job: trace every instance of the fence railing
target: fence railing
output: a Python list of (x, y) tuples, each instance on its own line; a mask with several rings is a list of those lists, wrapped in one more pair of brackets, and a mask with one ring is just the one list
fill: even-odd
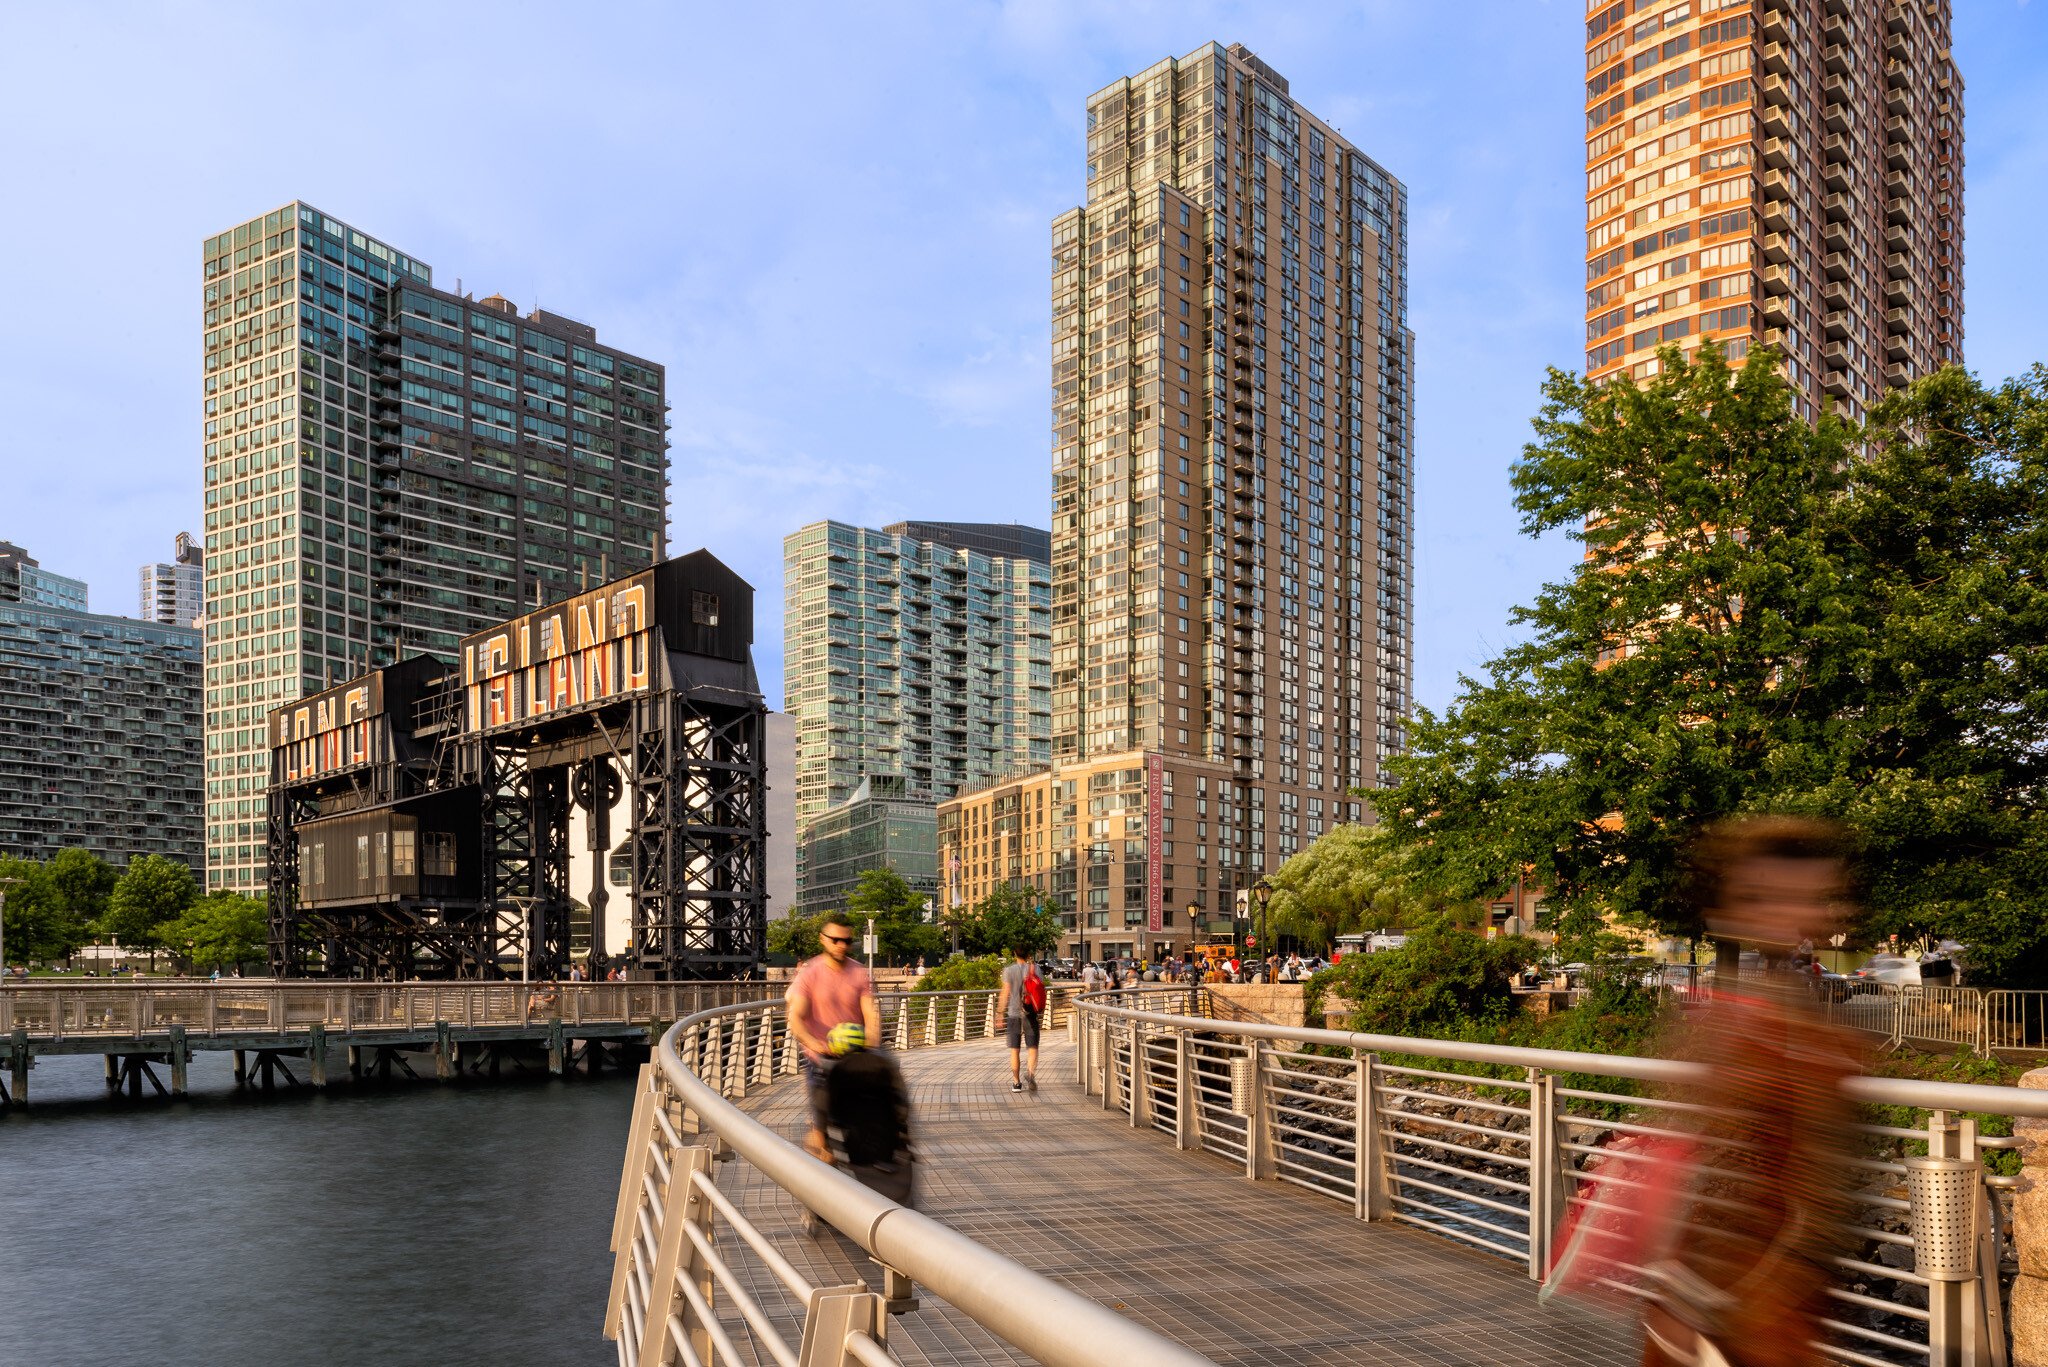
[(191, 1039), (220, 1035), (284, 1034), (319, 1026), (332, 1034), (429, 1029), (441, 1023), (466, 1029), (524, 1027), (557, 1020), (569, 1025), (668, 1023), (702, 1010), (783, 990), (779, 985), (739, 982), (521, 984), (517, 982), (401, 984), (303, 984), (287, 986), (195, 983), (187, 985), (32, 986), (0, 989), (0, 1036), (23, 1032), (34, 1042), (151, 1035), (179, 1027)]
[[(891, 1312), (910, 1306), (911, 1288), (944, 1301), (1005, 1344), (1051, 1367), (1201, 1367), (1205, 1359), (925, 1216), (888, 1200), (764, 1126), (730, 1100), (798, 1071), (799, 1056), (777, 992), (772, 1000), (706, 1010), (670, 1028), (639, 1079), (613, 1229), (614, 1267), (603, 1332), (616, 1341), (620, 1367), (772, 1362), (781, 1367), (880, 1367), (900, 1361), (887, 1347)], [(715, 1182), (716, 1160), (736, 1153), (798, 1205), (845, 1235), (876, 1261), (875, 1281), (821, 1287), (804, 1277), (764, 1228)], [(993, 991), (885, 995), (880, 1001), (886, 1033), (898, 1048), (918, 1048), (996, 1035)], [(1067, 1018), (1072, 989), (1053, 988), (1047, 1020)]]
[(1852, 980), (1822, 984), (1818, 995), (1830, 1020), (1881, 1037), (1890, 1045), (1915, 1044), (1971, 1050), (1981, 1055), (2004, 1053), (2048, 1053), (2048, 990), (1981, 990), (1967, 987), (1892, 984)]
[[(1540, 1280), (1552, 1263), (1553, 1242), (1569, 1204), (1598, 1198), (1606, 1182), (1626, 1180), (1587, 1168), (1608, 1141), (1624, 1135), (1678, 1134), (1691, 1103), (1639, 1091), (1637, 1084), (1697, 1084), (1708, 1072), (1697, 1064), (1215, 1020), (1200, 989), (1182, 989), (1171, 1009), (1156, 994), (1098, 993), (1079, 999), (1073, 1019), (1078, 1080), (1107, 1109), (1171, 1137), (1182, 1150), (1206, 1150), (1242, 1167), (1248, 1178), (1291, 1183), (1348, 1204), (1359, 1219), (1401, 1221), (1507, 1259)], [(1983, 1136), (1973, 1115), (2048, 1117), (2048, 1092), (1859, 1077), (1845, 1089), (1860, 1104), (1926, 1110), (1925, 1126), (1864, 1125), (1869, 1155), (1855, 1159), (1854, 1256), (1841, 1259), (1825, 1347), (1836, 1360), (1858, 1364), (1965, 1363), (2004, 1367), (2006, 1341), (2000, 1270), (2006, 1237), (2004, 1204), (2020, 1179), (1983, 1171), (1986, 1152), (2017, 1147), (2017, 1139)], [(1915, 1197), (1908, 1150), (1924, 1145), (1927, 1156), (1978, 1172), (1948, 1208)], [(1965, 1268), (1929, 1266), (1942, 1246), (1943, 1220), (1963, 1221)], [(1492, 1065), (1485, 1077), (1457, 1070), (1472, 1064)], [(1914, 1009), (1940, 1012), (1939, 996)]]

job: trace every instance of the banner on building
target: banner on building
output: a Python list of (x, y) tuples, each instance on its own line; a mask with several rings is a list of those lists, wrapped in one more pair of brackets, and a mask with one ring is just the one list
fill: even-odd
[(1147, 876), (1147, 926), (1149, 931), (1156, 934), (1163, 930), (1164, 895), (1163, 886), (1163, 759), (1159, 754), (1147, 754), (1146, 761), (1147, 819), (1146, 824)]

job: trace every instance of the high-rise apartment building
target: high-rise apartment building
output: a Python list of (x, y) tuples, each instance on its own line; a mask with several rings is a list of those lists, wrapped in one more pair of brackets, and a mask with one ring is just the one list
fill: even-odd
[(1113, 84), (1088, 99), (1087, 203), (1053, 222), (1053, 767), (1048, 773), (991, 787), (942, 805), (940, 836), (947, 906), (959, 906), (1002, 882), (1041, 889), (1075, 931), (1116, 932), (1110, 943), (1144, 954), (1175, 950), (1231, 914), (1235, 892), (1335, 825), (1367, 816), (1352, 790), (1381, 782), (1383, 760), (1400, 748), (1412, 679), (1412, 341), (1406, 318), (1406, 193), (1400, 183), (1291, 95), (1286, 79), (1242, 46), (1209, 45)]
[(796, 723), (796, 820), (799, 843), (799, 902), (811, 905), (805, 874), (808, 831), (825, 814), (854, 796), (869, 777), (901, 779), (889, 789), (895, 799), (928, 804), (1011, 771), (1045, 764), (1050, 756), (1050, 619), (1046, 532), (998, 524), (901, 523), (875, 530), (826, 520), (803, 528), (785, 540), (785, 707)]
[(160, 854), (200, 869), (203, 853), (202, 633), (191, 628), (102, 615), (33, 598), (0, 601), (0, 833), (0, 853), (43, 860), (66, 848), (84, 848), (118, 865), (139, 854)]
[(264, 722), (271, 708), (366, 668), (422, 653), (452, 660), (462, 635), (664, 558), (667, 470), (665, 379), (663, 367), (599, 343), (591, 326), (538, 309), (523, 316), (503, 297), (479, 299), (435, 288), (429, 266), (308, 205), (293, 202), (203, 243), (207, 804), (208, 886), (251, 889), (264, 883), (264, 790), (269, 760)]
[(204, 544), (189, 533), (180, 532), (175, 539), (173, 562), (144, 565), (139, 572), (139, 617), (143, 620), (178, 626), (195, 626), (203, 614)]
[(44, 569), (25, 549), (10, 542), (0, 541), (0, 602), (61, 608), (81, 613), (88, 611), (89, 587), (84, 581), (56, 574)]
[(1737, 360), (1758, 340), (1780, 348), (1809, 417), (1826, 401), (1856, 419), (1888, 389), (1962, 358), (1963, 86), (1950, 51), (1950, 7), (1947, 0), (1612, 0), (1589, 7), (1587, 26), (1587, 375), (1655, 374), (1657, 346), (1716, 340)]

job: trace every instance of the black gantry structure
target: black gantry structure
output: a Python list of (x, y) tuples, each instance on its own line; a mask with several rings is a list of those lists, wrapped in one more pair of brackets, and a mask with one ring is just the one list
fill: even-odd
[[(761, 965), (764, 937), (765, 709), (752, 664), (752, 587), (702, 549), (464, 638), (456, 664), (419, 656), (372, 672), (271, 713), (272, 769), (268, 797), (271, 960), (278, 975), (377, 978), (555, 977), (582, 959), (599, 975), (617, 964), (637, 979), (745, 977)], [(593, 871), (585, 889), (571, 887), (571, 853), (579, 811)], [(624, 943), (607, 943), (608, 908), (621, 891), (631, 904)], [(615, 845), (612, 815), (623, 799), (628, 829)]]

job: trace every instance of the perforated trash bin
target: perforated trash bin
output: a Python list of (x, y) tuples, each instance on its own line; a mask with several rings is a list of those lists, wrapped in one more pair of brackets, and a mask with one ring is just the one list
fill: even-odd
[(1977, 1212), (1981, 1165), (1973, 1159), (1909, 1157), (1905, 1161), (1916, 1272), (1930, 1280), (1947, 1282), (1972, 1280), (1977, 1274)]

